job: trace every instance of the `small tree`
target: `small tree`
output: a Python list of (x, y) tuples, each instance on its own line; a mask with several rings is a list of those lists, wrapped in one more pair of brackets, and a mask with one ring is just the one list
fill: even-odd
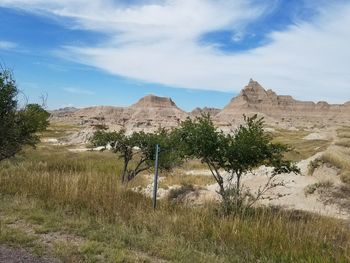
[[(208, 166), (219, 187), (218, 193), (222, 196), (224, 211), (226, 214), (246, 207), (250, 207), (270, 189), (279, 185), (274, 179), (277, 174), (294, 172), (298, 174), (299, 170), (294, 164), (289, 161), (284, 159), (284, 153), (290, 149), (286, 145), (271, 143), (272, 138), (265, 134), (263, 129), (264, 123), (262, 117), (260, 120), (255, 114), (252, 118), (244, 116), (245, 124), (240, 126), (232, 135), (225, 135), (222, 131), (218, 131), (211, 120), (209, 115), (204, 115), (194, 120), (187, 119), (177, 131), (178, 141), (182, 143), (183, 152), (186, 157), (194, 157), (199, 159)], [(266, 185), (262, 186), (255, 195), (243, 188), (241, 180), (242, 176), (262, 165), (273, 166), (273, 171), (270, 176)], [(222, 173), (224, 170), (228, 175), (225, 179)]]
[(34, 147), (39, 140), (37, 133), (45, 130), (49, 123), (48, 121), (49, 113), (43, 109), (39, 104), (29, 104), (20, 109), (17, 100), (18, 90), (15, 82), (10, 72), (2, 69), (0, 71), (0, 161), (12, 157), (21, 150), (24, 145), (29, 145)]
[(122, 183), (129, 182), (140, 173), (153, 167), (156, 153), (156, 144), (160, 145), (162, 152), (159, 164), (160, 169), (167, 170), (172, 169), (175, 165), (181, 161), (175, 150), (172, 149), (174, 142), (170, 133), (164, 129), (161, 129), (154, 133), (135, 132), (129, 136), (126, 135), (124, 130), (117, 132), (97, 131), (91, 139), (92, 145), (95, 147), (99, 146), (110, 147), (113, 152), (118, 154), (123, 161), (123, 168), (121, 178)]

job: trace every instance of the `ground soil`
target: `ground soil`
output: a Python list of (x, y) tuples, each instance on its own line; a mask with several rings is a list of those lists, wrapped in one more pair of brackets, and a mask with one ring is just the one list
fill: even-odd
[(17, 248), (11, 248), (4, 246), (0, 246), (0, 262), (3, 263), (47, 263), (58, 262), (58, 261), (40, 258), (39, 258), (35, 256), (23, 249)]

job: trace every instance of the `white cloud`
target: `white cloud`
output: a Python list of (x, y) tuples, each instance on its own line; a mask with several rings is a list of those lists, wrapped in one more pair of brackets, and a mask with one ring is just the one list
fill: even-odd
[(0, 40), (0, 50), (3, 49), (3, 50), (7, 50), (12, 49), (17, 47), (17, 44), (13, 42), (8, 41), (4, 41)]
[(65, 46), (61, 53), (66, 58), (99, 68), (115, 74), (146, 81), (188, 88), (196, 88), (225, 91), (238, 91), (252, 76), (265, 86), (283, 94), (291, 94), (298, 98), (316, 100), (320, 99), (335, 102), (350, 100), (350, 47), (350, 3), (345, 1), (338, 4), (329, 4), (318, 9), (319, 16), (311, 22), (302, 22), (283, 31), (270, 34), (271, 44), (243, 53), (235, 54), (225, 54), (220, 52), (213, 46), (201, 46), (197, 40), (202, 34), (215, 30), (228, 29), (243, 33), (246, 24), (271, 11), (270, 4), (277, 1), (217, 0), (180, 0), (150, 1), (146, 4), (126, 6), (117, 1), (108, 0), (104, 1), (34, 0), (30, 1), (18, 0), (0, 0), (0, 5), (19, 8), (43, 14), (52, 14), (73, 19), (75, 27), (107, 33), (110, 37), (109, 41), (96, 46)]
[(63, 88), (63, 90), (69, 93), (81, 95), (94, 95), (95, 93), (89, 90), (79, 88), (71, 87), (67, 87)]

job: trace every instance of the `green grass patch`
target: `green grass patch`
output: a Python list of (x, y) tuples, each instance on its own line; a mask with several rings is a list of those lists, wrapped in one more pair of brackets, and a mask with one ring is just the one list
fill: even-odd
[(314, 155), (319, 152), (326, 150), (331, 143), (330, 141), (322, 140), (303, 140), (303, 138), (307, 136), (309, 132), (301, 130), (300, 131), (278, 130), (273, 135), (273, 142), (277, 142), (289, 145), (293, 149), (286, 154), (286, 158), (295, 161), (300, 161), (308, 158)]

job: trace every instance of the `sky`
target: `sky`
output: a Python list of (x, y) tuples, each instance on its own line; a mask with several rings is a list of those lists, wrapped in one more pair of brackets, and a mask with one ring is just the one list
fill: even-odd
[(281, 95), (291, 95), (299, 100), (326, 101), (333, 103), (342, 103), (350, 100), (350, 0), (145, 0), (0, 0), (0, 63), (13, 71), (18, 86), (30, 102), (39, 102), (42, 95), (47, 96), (47, 107), (53, 109), (71, 106), (78, 107), (101, 105), (128, 106), (147, 94), (170, 97), (184, 110), (189, 111), (196, 107), (224, 107), (252, 78), (268, 89), (272, 89)]

